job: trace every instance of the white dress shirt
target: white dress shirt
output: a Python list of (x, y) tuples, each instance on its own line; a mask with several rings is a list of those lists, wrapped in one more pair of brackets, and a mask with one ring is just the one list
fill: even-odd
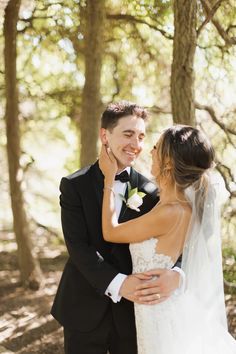
[[(105, 292), (105, 295), (109, 296), (115, 303), (119, 301), (120, 301), (121, 297), (119, 293), (120, 288), (127, 275), (120, 273), (111, 281)], [(124, 196), (126, 191), (127, 185), (127, 183), (123, 183), (119, 180), (115, 180), (113, 189), (115, 194), (115, 206), (117, 217), (118, 219), (121, 210), (123, 201), (122, 200), (119, 194), (123, 195)], [(130, 167), (127, 167), (125, 170), (130, 174)], [(120, 173), (123, 172), (122, 170)]]

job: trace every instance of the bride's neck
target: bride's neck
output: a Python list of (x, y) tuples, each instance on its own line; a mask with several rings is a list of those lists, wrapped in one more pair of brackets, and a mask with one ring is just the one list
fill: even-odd
[(179, 202), (185, 202), (186, 200), (186, 198), (183, 191), (179, 191), (174, 184), (167, 184), (169, 185), (162, 186), (162, 187), (160, 190), (160, 202), (162, 203)]

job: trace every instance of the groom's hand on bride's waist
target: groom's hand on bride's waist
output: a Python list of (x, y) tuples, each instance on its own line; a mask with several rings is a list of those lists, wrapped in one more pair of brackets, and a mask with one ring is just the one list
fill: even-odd
[[(150, 305), (159, 303), (164, 301), (179, 287), (180, 279), (180, 274), (177, 272), (170, 269), (156, 269), (143, 273), (142, 276), (151, 276), (151, 280), (145, 280), (138, 284), (134, 293), (134, 295), (137, 300), (136, 302), (144, 304), (150, 304)], [(135, 275), (138, 276), (140, 275)]]
[(120, 288), (119, 293), (120, 296), (127, 299), (127, 300), (138, 303), (141, 303), (138, 298), (135, 294), (137, 288), (146, 282), (151, 280), (152, 279), (152, 275), (138, 274), (134, 274), (127, 276), (123, 282)]

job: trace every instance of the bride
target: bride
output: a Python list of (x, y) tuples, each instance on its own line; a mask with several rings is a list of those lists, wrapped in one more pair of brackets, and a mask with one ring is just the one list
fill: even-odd
[(103, 233), (105, 240), (113, 242), (130, 243), (130, 249), (133, 265), (133, 273), (144, 273), (151, 269), (160, 268), (172, 268), (178, 258), (182, 253), (182, 268), (186, 276), (186, 286), (183, 294), (173, 294), (165, 301), (155, 305), (158, 295), (150, 297), (150, 305), (135, 304), (135, 316), (139, 354), (236, 354), (236, 342), (227, 331), (226, 316), (224, 300), (222, 267), (221, 263), (220, 218), (217, 200), (217, 184), (214, 184), (211, 172), (214, 162), (214, 150), (205, 135), (197, 129), (187, 126), (178, 125), (165, 130), (152, 150), (152, 173), (158, 184), (160, 192), (160, 201), (150, 212), (133, 220), (119, 224), (116, 218), (113, 185), (117, 169), (116, 159), (110, 150), (103, 145), (99, 162), (100, 167), (105, 177), (104, 182), (103, 210), (102, 215)]

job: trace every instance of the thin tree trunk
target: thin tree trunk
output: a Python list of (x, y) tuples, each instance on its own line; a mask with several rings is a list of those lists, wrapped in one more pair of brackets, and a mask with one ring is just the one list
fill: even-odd
[(82, 96), (81, 123), (80, 125), (81, 131), (81, 146), (80, 165), (83, 167), (93, 162), (97, 156), (97, 146), (98, 136), (99, 120), (101, 112), (101, 107), (100, 86), (102, 63), (104, 37), (105, 7), (105, 0), (87, 0), (85, 12), (86, 16), (85, 27), (85, 83)]
[(175, 30), (173, 48), (173, 57), (171, 79), (171, 94), (173, 121), (177, 123), (192, 125), (195, 126), (194, 89), (194, 58), (196, 47), (196, 43), (197, 37), (196, 30), (197, 0), (174, 0), (174, 24)]
[(18, 259), (22, 283), (27, 286), (33, 289), (38, 289), (42, 280), (42, 274), (38, 263), (32, 253), (32, 247), (30, 237), (29, 225), (27, 221), (26, 213), (24, 207), (23, 193), (21, 187), (22, 177), (23, 173), (19, 163), (20, 157), (20, 137), (18, 111), (18, 93), (16, 73), (16, 61), (17, 55), (16, 50), (17, 28), (18, 15), (20, 6), (20, 0), (10, 0), (5, 10), (4, 29), (5, 46), (4, 50), (5, 72), (6, 102), (6, 110), (5, 115), (6, 123), (7, 145), (7, 150), (10, 190), (14, 229), (18, 250)]

